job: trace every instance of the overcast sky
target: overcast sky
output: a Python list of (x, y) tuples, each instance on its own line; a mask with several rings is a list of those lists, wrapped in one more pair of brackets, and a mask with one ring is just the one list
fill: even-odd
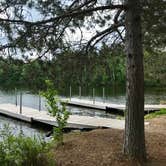
[[(66, 29), (66, 35), (65, 40), (72, 42), (76, 42), (76, 43), (80, 41), (81, 36), (83, 36), (83, 42), (86, 41), (88, 41), (91, 37), (95, 35), (97, 31), (99, 32), (106, 28), (107, 27), (112, 23), (111, 20), (110, 20), (108, 24), (107, 24), (103, 27), (102, 28), (97, 25), (92, 28), (88, 30), (84, 27), (81, 28), (81, 32), (79, 28), (77, 28), (75, 29), (75, 33), (70, 33), (72, 32), (68, 29)], [(35, 21), (45, 19), (39, 12), (34, 9), (30, 9), (26, 7), (24, 7), (24, 13), (23, 11), (26, 20), (29, 21)], [(0, 43), (3, 44), (7, 43), (7, 40), (4, 33), (1, 32), (0, 37)], [(12, 13), (12, 9), (9, 9), (8, 14), (9, 14), (11, 19), (13, 18)], [(7, 16), (6, 15), (1, 13), (0, 16), (0, 18), (7, 18)], [(89, 24), (87, 23), (91, 21), (92, 20), (86, 20), (85, 24)], [(116, 4), (120, 2), (120, 0), (118, 0), (113, 2), (117, 3)], [(115, 12), (113, 11), (109, 13), (111, 15)], [(34, 52), (34, 56), (30, 56), (34, 58), (36, 58), (35, 54)], [(102, 4), (102, 0), (98, 0), (101, 2)], [(27, 56), (29, 53), (30, 52), (27, 52)], [(101, 16), (102, 18), (102, 15)], [(32, 52), (31, 54), (32, 55)]]

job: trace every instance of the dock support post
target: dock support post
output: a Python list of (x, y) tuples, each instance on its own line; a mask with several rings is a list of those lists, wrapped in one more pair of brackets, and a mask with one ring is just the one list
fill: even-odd
[(79, 97), (81, 100), (81, 86), (79, 86)]
[(20, 92), (20, 114), (22, 114), (22, 92)]
[(39, 92), (39, 111), (41, 111), (41, 97)]
[(70, 98), (70, 102), (71, 100), (72, 90), (70, 85), (69, 93), (71, 94), (69, 94)]
[(15, 87), (15, 103), (16, 107), (18, 103), (17, 100), (17, 89)]
[(105, 88), (103, 86), (103, 103), (105, 103)]
[(95, 104), (95, 89), (93, 87), (93, 104)]

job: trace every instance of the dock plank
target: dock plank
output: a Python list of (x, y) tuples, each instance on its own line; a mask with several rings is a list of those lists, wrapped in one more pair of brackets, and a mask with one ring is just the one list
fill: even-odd
[[(0, 113), (4, 115), (6, 115), (12, 118), (16, 118), (27, 122), (30, 123), (32, 123), (32, 121), (36, 121), (37, 122), (54, 126), (57, 126), (57, 124), (55, 120), (55, 118), (50, 115), (45, 111), (39, 111), (35, 109), (26, 107), (22, 107), (22, 114), (20, 114), (19, 109), (19, 108), (12, 104), (0, 104)], [(113, 119), (109, 118), (93, 117), (86, 116), (70, 115), (68, 120), (67, 123), (67, 127), (76, 128), (76, 129), (91, 128), (105, 127), (112, 128), (120, 129), (124, 129), (124, 120)]]
[[(69, 99), (62, 99), (62, 101), (63, 101), (70, 105), (80, 106), (83, 107), (96, 109), (105, 110), (110, 108), (111, 109), (115, 109), (119, 110), (124, 111), (126, 108), (125, 104), (116, 104), (96, 101), (95, 102), (94, 104), (93, 101), (92, 101), (85, 99), (71, 98), (71, 100)], [(166, 104), (158, 104), (160, 105), (154, 104), (145, 104), (145, 111), (149, 111), (148, 112), (156, 110), (156, 111), (164, 108), (165, 110), (166, 108)]]

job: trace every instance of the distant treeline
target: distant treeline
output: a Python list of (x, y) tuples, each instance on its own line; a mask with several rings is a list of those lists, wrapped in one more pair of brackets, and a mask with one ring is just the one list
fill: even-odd
[[(88, 54), (84, 54), (78, 51), (67, 50), (60, 53), (55, 57), (51, 60), (45, 60), (37, 59), (33, 61), (27, 63), (22, 60), (11, 58), (12, 57), (4, 58), (0, 57), (0, 86), (8, 88), (20, 88), (37, 90), (45, 88), (45, 84), (44, 83), (46, 79), (52, 80), (54, 83), (56, 88), (63, 88), (71, 85), (74, 86), (109, 86), (117, 84), (125, 85), (125, 56), (123, 52), (123, 48), (119, 46), (115, 48), (110, 48), (104, 44), (100, 51), (93, 52)], [(150, 53), (145, 51), (145, 81), (146, 85), (155, 86), (162, 85), (166, 85), (166, 53)]]

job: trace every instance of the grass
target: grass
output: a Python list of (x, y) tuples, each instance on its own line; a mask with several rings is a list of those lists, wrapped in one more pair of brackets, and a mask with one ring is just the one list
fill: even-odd
[[(166, 115), (166, 109), (162, 109), (159, 111), (155, 111), (157, 112), (150, 113), (144, 116), (145, 119), (150, 119), (160, 116)], [(125, 119), (125, 116), (118, 115), (117, 114), (116, 119), (123, 120)]]
[(162, 110), (158, 111), (145, 115), (145, 119), (150, 119), (160, 116), (166, 115), (166, 109), (160, 109)]

